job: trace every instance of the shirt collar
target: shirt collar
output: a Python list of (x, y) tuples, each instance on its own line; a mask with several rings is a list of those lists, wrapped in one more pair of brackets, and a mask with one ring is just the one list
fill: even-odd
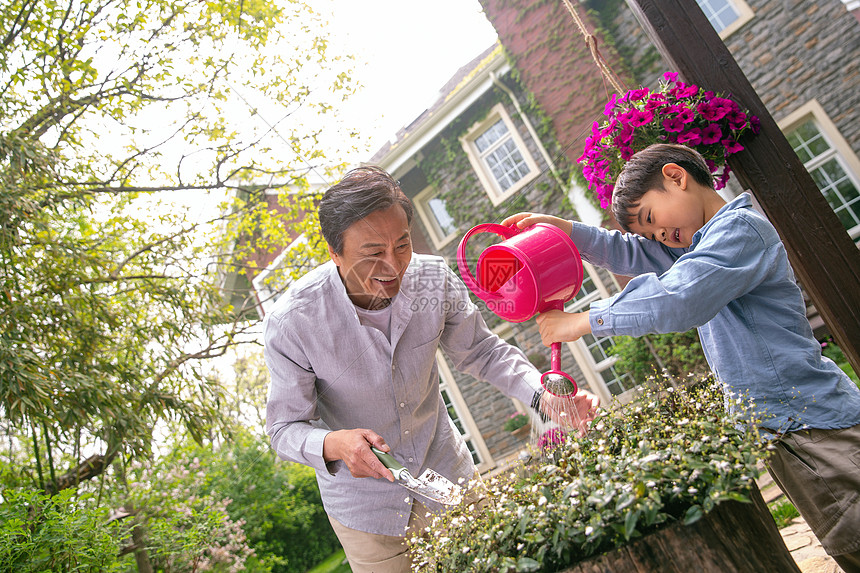
[(752, 207), (752, 199), (749, 192), (744, 192), (736, 197), (725, 205), (699, 230), (694, 234), (689, 249), (693, 249), (708, 230), (713, 223), (725, 213), (730, 211)]

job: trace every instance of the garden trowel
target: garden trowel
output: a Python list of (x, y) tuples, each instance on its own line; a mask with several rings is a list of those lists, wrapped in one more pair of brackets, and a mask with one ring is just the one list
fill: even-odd
[(460, 486), (454, 484), (449, 480), (435, 471), (428, 468), (417, 478), (413, 477), (407, 469), (390, 454), (383, 452), (374, 447), (370, 447), (372, 451), (383, 464), (388, 468), (399, 483), (409, 490), (433, 501), (447, 505), (457, 505), (463, 497)]

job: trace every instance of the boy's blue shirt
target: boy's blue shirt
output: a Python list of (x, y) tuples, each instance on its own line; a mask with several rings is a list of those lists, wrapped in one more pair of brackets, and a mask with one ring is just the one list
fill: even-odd
[(763, 427), (777, 433), (807, 428), (832, 429), (849, 427), (860, 423), (860, 390), (832, 361), (821, 356), (820, 344), (814, 337), (806, 315), (806, 308), (783, 245), (772, 225), (752, 207), (751, 197), (745, 192), (723, 207), (693, 238), (690, 248), (672, 250), (653, 240), (574, 222), (571, 236), (586, 261), (620, 275), (634, 277), (622, 291), (608, 299), (590, 304), (590, 323), (594, 336), (628, 335), (639, 336), (650, 333), (684, 332), (697, 326), (706, 358), (718, 379), (726, 385), (731, 393), (749, 400)]

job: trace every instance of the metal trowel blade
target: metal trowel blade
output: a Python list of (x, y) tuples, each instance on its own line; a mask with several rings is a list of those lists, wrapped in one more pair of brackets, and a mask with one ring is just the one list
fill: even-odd
[(407, 478), (401, 482), (403, 486), (411, 491), (429, 499), (447, 505), (455, 505), (461, 502), (463, 496), (461, 487), (453, 483), (442, 475), (431, 469), (426, 469), (417, 479), (406, 472)]

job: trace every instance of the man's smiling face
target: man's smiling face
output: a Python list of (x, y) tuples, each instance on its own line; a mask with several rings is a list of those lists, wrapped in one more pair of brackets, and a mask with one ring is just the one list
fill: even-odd
[(329, 254), (337, 266), (349, 296), (353, 303), (363, 308), (375, 308), (379, 301), (390, 299), (398, 293), (403, 275), (411, 260), (412, 254), (412, 246), (408, 220), (405, 212), (400, 205), (396, 204), (388, 208), (374, 212), (348, 227), (343, 234), (343, 248), (340, 254), (334, 253), (329, 247)]

